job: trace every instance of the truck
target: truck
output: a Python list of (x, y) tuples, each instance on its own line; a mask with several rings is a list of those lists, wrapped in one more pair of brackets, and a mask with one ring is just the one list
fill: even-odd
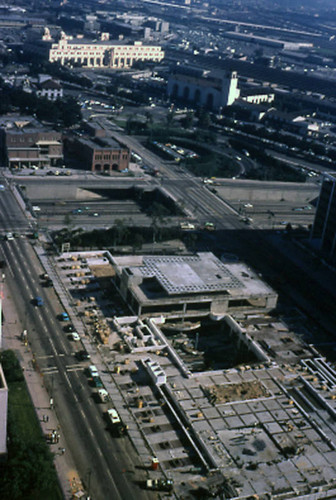
[(44, 288), (45, 287), (49, 287), (53, 286), (53, 283), (51, 279), (47, 273), (42, 273), (40, 276), (41, 280), (42, 280)]
[(210, 231), (214, 231), (216, 228), (215, 229), (215, 224), (211, 222), (205, 222), (204, 226), (204, 230)]
[(159, 175), (159, 170), (158, 168), (154, 168), (148, 167), (147, 169), (149, 174), (154, 177), (158, 177)]
[(103, 388), (98, 390), (98, 395), (100, 402), (104, 403), (109, 401), (110, 399), (108, 392), (106, 389)]
[(173, 489), (173, 481), (170, 479), (147, 479), (146, 482), (146, 488), (151, 490), (160, 491), (171, 492)]
[(180, 225), (181, 230), (195, 230), (195, 225), (189, 222), (181, 222)]
[(113, 434), (119, 437), (125, 435), (127, 431), (128, 427), (122, 422), (118, 413), (116, 409), (112, 408), (111, 408), (107, 410), (106, 414), (108, 421), (112, 434)]

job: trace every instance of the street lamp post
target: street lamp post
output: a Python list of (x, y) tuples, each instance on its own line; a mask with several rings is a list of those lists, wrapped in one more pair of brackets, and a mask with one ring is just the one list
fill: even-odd
[(2, 303), (4, 295), (3, 292), (3, 286), (5, 278), (5, 274), (3, 273), (2, 272), (2, 277), (0, 291), (0, 348), (2, 348)]

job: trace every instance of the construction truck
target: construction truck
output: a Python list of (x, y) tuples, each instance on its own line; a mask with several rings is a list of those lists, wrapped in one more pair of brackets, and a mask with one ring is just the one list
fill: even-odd
[(173, 489), (173, 481), (170, 479), (148, 479), (146, 482), (146, 488), (151, 490), (160, 491), (171, 492)]

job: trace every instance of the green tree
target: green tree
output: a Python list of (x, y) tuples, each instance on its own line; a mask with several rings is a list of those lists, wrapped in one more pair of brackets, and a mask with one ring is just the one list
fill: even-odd
[(132, 245), (133, 251), (134, 252), (141, 249), (144, 242), (144, 238), (142, 234), (136, 233), (132, 241)]
[(147, 110), (145, 113), (146, 120), (146, 124), (148, 125), (152, 125), (153, 123), (153, 116), (151, 112)]
[(71, 215), (68, 212), (66, 215), (65, 213), (64, 219), (64, 223), (68, 230), (69, 230), (73, 222)]
[(191, 128), (193, 124), (194, 118), (194, 114), (192, 111), (188, 111), (186, 115), (181, 121), (181, 125), (186, 129)]
[(5, 350), (0, 355), (0, 360), (6, 379), (7, 383), (11, 382), (22, 381), (24, 377), (23, 376), (22, 370), (18, 360), (15, 355), (13, 351), (9, 350)]
[(211, 123), (211, 121), (209, 113), (202, 109), (201, 111), (200, 111), (198, 124), (199, 126), (200, 127), (204, 129), (208, 129)]
[(126, 227), (124, 219), (115, 219), (114, 226), (113, 225), (114, 242), (114, 246), (122, 244), (126, 237), (129, 231), (127, 225)]
[(174, 120), (175, 115), (175, 111), (173, 110), (169, 110), (166, 116), (166, 122), (168, 126), (168, 128), (170, 128)]

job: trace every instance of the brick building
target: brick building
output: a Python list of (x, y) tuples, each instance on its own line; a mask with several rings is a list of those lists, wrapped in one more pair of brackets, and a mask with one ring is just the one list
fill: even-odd
[(5, 116), (0, 119), (0, 152), (2, 164), (12, 168), (37, 166), (42, 167), (55, 166), (62, 162), (63, 156), (63, 149), (61, 133), (44, 126), (34, 118), (30, 117), (15, 116)]
[(129, 149), (115, 140), (109, 137), (77, 137), (67, 140), (67, 150), (70, 155), (80, 161), (82, 168), (96, 172), (101, 172), (110, 173), (113, 171), (122, 171), (128, 169), (129, 165), (130, 155)]

